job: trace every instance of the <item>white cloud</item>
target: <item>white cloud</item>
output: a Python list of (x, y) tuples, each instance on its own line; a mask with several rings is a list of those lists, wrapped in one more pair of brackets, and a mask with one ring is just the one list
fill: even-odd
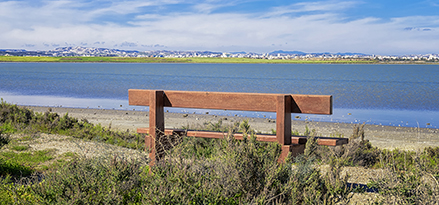
[(355, 6), (359, 4), (359, 2), (353, 1), (321, 1), (317, 2), (304, 2), (292, 4), (288, 6), (276, 7), (272, 9), (272, 11), (264, 15), (265, 16), (269, 17), (270, 16), (277, 16), (281, 15), (298, 13), (305, 12), (327, 12), (334, 13), (338, 11), (343, 10), (354, 7)]
[[(89, 3), (82, 1), (44, 1), (40, 6), (29, 6), (21, 2), (0, 2), (0, 17), (7, 20), (0, 21), (0, 48), (19, 48), (26, 44), (35, 45), (32, 49), (46, 49), (54, 44), (62, 46), (67, 44), (96, 46), (95, 42), (104, 42), (106, 47), (116, 45), (138, 45), (137, 50), (154, 49), (154, 47), (144, 47), (140, 45), (164, 45), (167, 49), (194, 50), (267, 52), (280, 49), (285, 50), (299, 50), (307, 52), (357, 52), (381, 54), (424, 53), (438, 53), (437, 46), (439, 43), (439, 16), (413, 16), (394, 18), (385, 21), (379, 18), (371, 17), (347, 21), (342, 11), (357, 6), (357, 1), (329, 1), (292, 4), (284, 8), (275, 8), (265, 13), (242, 14), (238, 13), (211, 13), (215, 6), (215, 1), (207, 1), (203, 4), (195, 4), (207, 9), (193, 12), (141, 13), (143, 7), (158, 6), (180, 3), (176, 1), (121, 1), (113, 3), (103, 2), (101, 7), (84, 10), (83, 7), (90, 7)], [(114, 12), (132, 15), (127, 21), (120, 23), (116, 21), (96, 22), (96, 19)], [(423, 28), (416, 30), (403, 30), (408, 27)], [(233, 1), (229, 1), (230, 5), (237, 3)], [(213, 7), (205, 6), (210, 3)]]

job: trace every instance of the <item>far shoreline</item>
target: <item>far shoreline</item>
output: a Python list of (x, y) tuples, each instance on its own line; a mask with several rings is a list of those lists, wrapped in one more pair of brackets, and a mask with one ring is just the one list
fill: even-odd
[(60, 63), (172, 63), (195, 64), (341, 64), (339, 65), (348, 64), (364, 64), (371, 65), (369, 64), (384, 65), (439, 65), (439, 62), (411, 61), (381, 61), (369, 59), (323, 59), (319, 58), (301, 59), (264, 59), (242, 58), (199, 58), (195, 57), (191, 58), (168, 58), (162, 57), (158, 58), (154, 57), (76, 57), (72, 58), (62, 57), (46, 57), (24, 56), (0, 56), (0, 63), (4, 62), (5, 63)]

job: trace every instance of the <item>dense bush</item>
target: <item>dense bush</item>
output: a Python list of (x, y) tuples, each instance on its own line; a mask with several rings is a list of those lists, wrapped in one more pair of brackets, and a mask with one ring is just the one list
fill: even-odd
[(330, 172), (323, 176), (317, 167), (313, 156), (303, 156), (294, 163), (290, 160), (280, 164), (276, 162), (280, 151), (278, 144), (272, 143), (261, 143), (252, 138), (240, 141), (230, 139), (216, 140), (215, 146), (209, 154), (197, 156), (188, 157), (193, 149), (197, 149), (202, 142), (197, 142), (197, 138), (191, 138), (176, 146), (163, 160), (151, 168), (144, 162), (134, 161), (118, 158), (91, 159), (77, 158), (57, 169), (46, 172), (44, 178), (33, 177), (14, 183), (4, 180), (0, 187), (0, 194), (4, 203), (77, 204), (203, 204), (276, 204), (280, 203), (293, 204), (331, 204), (348, 199), (350, 191), (346, 186), (347, 178), (340, 175), (340, 166), (333, 164)]
[(68, 116), (68, 113), (63, 116), (60, 116), (56, 113), (48, 111), (44, 113), (36, 113), (26, 108), (21, 108), (16, 105), (9, 104), (1, 100), (0, 107), (0, 130), (5, 133), (13, 133), (17, 131), (27, 133), (35, 133), (40, 132), (66, 135), (84, 139), (97, 140), (130, 148), (144, 150), (144, 138), (137, 134), (130, 133), (111, 130), (98, 125), (94, 125), (90, 123), (85, 119), (79, 120), (75, 118)]
[(379, 193), (385, 196), (383, 203), (394, 204), (436, 204), (439, 200), (439, 156), (437, 155), (439, 148), (427, 148), (420, 152), (415, 152), (396, 150), (390, 151), (384, 150), (380, 155), (380, 160), (379, 167), (388, 171), (388, 175), (376, 177), (371, 181), (371, 185), (379, 189)]

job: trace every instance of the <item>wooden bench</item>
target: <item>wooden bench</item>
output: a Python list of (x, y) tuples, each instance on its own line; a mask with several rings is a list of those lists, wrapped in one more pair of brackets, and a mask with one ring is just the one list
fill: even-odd
[[(282, 151), (279, 161), (283, 161), (290, 151), (294, 157), (304, 152), (307, 136), (291, 136), (291, 113), (316, 114), (332, 114), (332, 96), (326, 95), (298, 95), (276, 94), (242, 93), (208, 92), (180, 91), (170, 91), (129, 89), (129, 105), (142, 106), (149, 106), (149, 128), (138, 128), (137, 133), (146, 133), (145, 140), (146, 149), (149, 149), (149, 154), (152, 164), (160, 158), (156, 153), (156, 141), (162, 135), (166, 135), (177, 134), (195, 137), (214, 138), (221, 138), (226, 137), (227, 133), (205, 131), (196, 131), (173, 129), (165, 129), (164, 124), (164, 107), (192, 108), (203, 109), (234, 110), (247, 111), (276, 112), (276, 135), (261, 134), (257, 134), (257, 140), (269, 142), (279, 142), (282, 146)], [(318, 137), (316, 142), (320, 145), (333, 146), (341, 145), (349, 143), (347, 138), (338, 138)], [(243, 139), (243, 134), (234, 134), (235, 139)]]

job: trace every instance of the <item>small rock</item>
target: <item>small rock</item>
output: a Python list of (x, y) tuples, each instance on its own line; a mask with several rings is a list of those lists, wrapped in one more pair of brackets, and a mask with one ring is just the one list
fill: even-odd
[(128, 115), (128, 112), (126, 112), (126, 115)]
[(429, 123), (426, 124), (427, 126), (432, 124)]
[[(122, 105), (119, 106), (122, 107)], [(99, 107), (99, 106), (98, 105), (98, 107)]]
[(225, 118), (224, 116), (223, 120), (227, 120), (226, 116)]
[(199, 120), (199, 118), (196, 118), (196, 120)]
[(296, 119), (300, 119), (300, 116), (295, 116)]
[(350, 113), (348, 113), (348, 115), (353, 115)]
[(188, 117), (188, 114), (183, 114), (183, 117)]
[(205, 112), (206, 115), (210, 113), (209, 112)]

